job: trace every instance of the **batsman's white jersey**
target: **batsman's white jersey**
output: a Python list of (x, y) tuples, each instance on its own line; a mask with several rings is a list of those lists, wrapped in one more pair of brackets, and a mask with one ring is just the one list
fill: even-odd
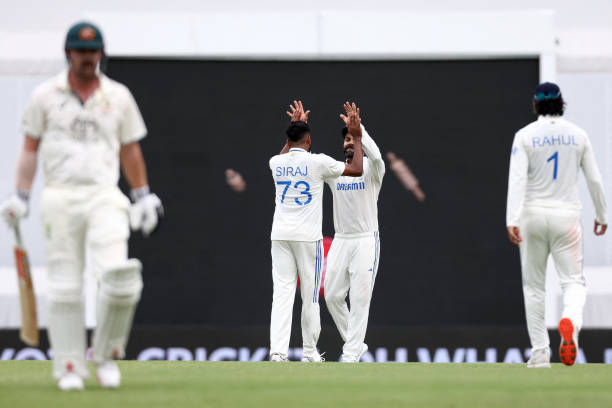
[(24, 133), (35, 139), (40, 139), (39, 153), (42, 157), (46, 186), (116, 186), (119, 179), (119, 149), (122, 144), (128, 144), (142, 139), (147, 132), (144, 122), (132, 95), (125, 86), (101, 74), (99, 89), (83, 105), (68, 85), (68, 73), (65, 71), (56, 77), (40, 85), (34, 92), (24, 115), (22, 126)]
[(49, 330), (54, 362), (54, 375), (58, 378), (68, 371), (74, 371), (86, 378), (89, 374), (85, 359), (86, 344), (82, 298), (83, 273), (87, 251), (91, 269), (99, 284), (97, 306), (98, 326), (93, 340), (94, 360), (101, 361), (122, 357), (130, 328), (135, 305), (139, 298), (142, 285), (139, 261), (128, 261), (127, 242), (129, 235), (129, 199), (118, 189), (120, 145), (138, 141), (146, 135), (146, 128), (135, 101), (127, 88), (101, 74), (99, 87), (85, 103), (81, 102), (68, 83), (68, 72), (64, 71), (55, 78), (42, 84), (34, 91), (23, 118), (23, 132), (30, 137), (40, 140), (39, 153), (42, 157), (45, 184), (42, 194), (41, 208), (48, 265), (49, 299)]
[(292, 148), (288, 153), (274, 156), (269, 162), (276, 189), (276, 204), (271, 235), (272, 249), (273, 298), (270, 331), (271, 341), (270, 354), (277, 353), (287, 356), (290, 337), (293, 305), (298, 274), (301, 282), (303, 354), (311, 357), (317, 353), (316, 346), (320, 332), (320, 321), (318, 297), (323, 259), (322, 232), (322, 199), (325, 179), (341, 177), (346, 165), (323, 154), (312, 154), (302, 149)]
[[(365, 349), (364, 342), (367, 326), (371, 297), (379, 262), (380, 248), (377, 203), (385, 170), (385, 165), (379, 149), (362, 125), (362, 145), (365, 154), (363, 168), (363, 175), (359, 177), (343, 177), (326, 180), (332, 191), (333, 197), (335, 236), (328, 254), (325, 284), (325, 295), (326, 303), (344, 341), (343, 360), (356, 362)], [(346, 301), (347, 292), (349, 295), (351, 308), (350, 313)]]
[(511, 154), (507, 204), (507, 226), (519, 226), (523, 240), (520, 247), (524, 294), (528, 329), (533, 350), (549, 348), (549, 339), (545, 324), (544, 308), (545, 302), (545, 277), (547, 258), (552, 254), (562, 287), (564, 299), (563, 317), (570, 318), (578, 331), (582, 324), (582, 314), (586, 293), (586, 288), (582, 268), (582, 229), (580, 223), (581, 204), (578, 197), (578, 173), (583, 170), (596, 211), (597, 222), (607, 224), (606, 202), (601, 178), (589, 139), (584, 130), (560, 116), (540, 116), (538, 120), (521, 129), (515, 136)]

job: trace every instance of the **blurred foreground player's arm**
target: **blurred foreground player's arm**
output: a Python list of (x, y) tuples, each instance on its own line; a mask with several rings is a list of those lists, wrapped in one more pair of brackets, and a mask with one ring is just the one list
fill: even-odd
[(120, 136), (122, 143), (120, 151), (120, 160), (123, 173), (131, 188), (130, 196), (134, 203), (131, 207), (129, 216), (131, 228), (135, 230), (142, 230), (143, 236), (148, 236), (156, 229), (159, 219), (163, 214), (163, 207), (160, 198), (151, 192), (149, 187), (145, 162), (139, 142), (146, 130), (142, 117), (131, 94), (130, 93), (125, 111)]
[(607, 226), (607, 211), (606, 200), (604, 192), (602, 180), (590, 142), (587, 137), (584, 152), (582, 159), (581, 164), (590, 194), (596, 210), (596, 218), (594, 224), (594, 233), (597, 235), (602, 235), (606, 232)]
[(19, 220), (27, 216), (29, 208), (29, 199), (34, 178), (36, 172), (39, 142), (39, 140), (26, 135), (23, 148), (18, 158), (16, 173), (16, 192), (0, 205), (0, 212), (8, 225), (12, 227), (18, 224)]
[(522, 240), (519, 227), (519, 223), (525, 197), (528, 167), (528, 159), (525, 150), (520, 132), (515, 135), (510, 161), (507, 202), (507, 226), (508, 236), (511, 242), (518, 246)]

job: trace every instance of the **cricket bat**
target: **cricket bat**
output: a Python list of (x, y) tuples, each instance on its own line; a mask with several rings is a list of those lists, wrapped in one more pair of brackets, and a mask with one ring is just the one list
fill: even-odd
[(19, 225), (17, 224), (14, 229), (16, 242), (15, 247), (15, 257), (17, 270), (22, 322), (20, 332), (20, 339), (29, 346), (36, 347), (39, 343), (39, 334), (37, 318), (36, 300), (32, 281), (27, 253), (23, 245)]

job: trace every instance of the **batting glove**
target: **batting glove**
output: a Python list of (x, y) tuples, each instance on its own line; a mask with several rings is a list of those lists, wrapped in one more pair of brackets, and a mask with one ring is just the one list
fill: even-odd
[(148, 186), (131, 190), (131, 196), (134, 202), (131, 207), (129, 216), (130, 220), (131, 229), (135, 231), (137, 230), (141, 230), (144, 236), (147, 237), (156, 230), (160, 218), (164, 215), (164, 210), (161, 201), (158, 196), (150, 192)]
[(0, 214), (10, 228), (14, 227), (18, 224), (20, 220), (28, 215), (29, 207), (27, 199), (17, 194), (10, 195), (10, 197), (0, 204)]

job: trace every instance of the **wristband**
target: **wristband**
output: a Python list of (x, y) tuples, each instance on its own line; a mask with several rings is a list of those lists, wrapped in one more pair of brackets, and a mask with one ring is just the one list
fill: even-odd
[(17, 189), (16, 192), (17, 197), (26, 202), (27, 203), (29, 202), (30, 194), (30, 192), (25, 190), (19, 189)]
[(131, 199), (135, 202), (150, 194), (150, 189), (148, 185), (145, 185), (145, 186), (133, 189), (130, 191), (130, 195)]

